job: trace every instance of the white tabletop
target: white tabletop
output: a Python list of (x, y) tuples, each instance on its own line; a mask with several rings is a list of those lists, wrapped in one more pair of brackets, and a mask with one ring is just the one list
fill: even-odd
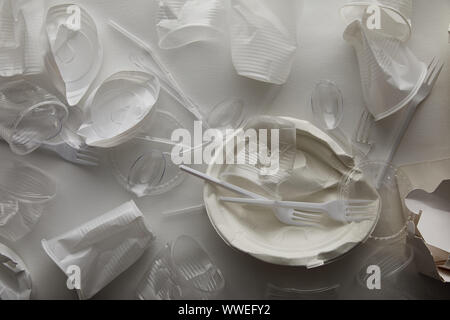
[[(299, 49), (290, 79), (282, 88), (275, 88), (238, 77), (232, 67), (228, 45), (197, 44), (178, 50), (161, 53), (186, 90), (201, 107), (204, 112), (211, 106), (230, 96), (241, 96), (247, 103), (249, 114), (265, 113), (312, 120), (310, 95), (315, 83), (321, 79), (334, 80), (343, 91), (345, 115), (343, 128), (348, 134), (353, 131), (364, 106), (357, 63), (353, 48), (341, 38), (345, 26), (337, 11), (346, 0), (305, 0), (299, 23)], [(189, 177), (183, 184), (165, 195), (135, 200), (152, 226), (157, 239), (145, 256), (97, 295), (96, 298), (117, 299), (133, 299), (136, 286), (151, 261), (151, 257), (167, 242), (182, 234), (190, 235), (200, 241), (223, 271), (227, 281), (224, 298), (263, 298), (265, 285), (269, 282), (288, 287), (315, 288), (341, 284), (340, 298), (361, 298), (369, 296), (367, 290), (359, 288), (355, 281), (355, 274), (368, 250), (362, 245), (340, 260), (326, 266), (311, 270), (281, 267), (260, 262), (227, 246), (214, 231), (205, 213), (175, 218), (161, 218), (161, 211), (202, 203), (202, 182)], [(133, 198), (115, 180), (106, 163), (99, 168), (78, 167), (62, 161), (51, 155), (36, 152), (25, 159), (49, 173), (58, 182), (58, 195), (50, 204), (32, 233), (16, 243), (2, 242), (16, 250), (28, 266), (33, 277), (33, 299), (76, 299), (76, 294), (67, 289), (65, 276), (43, 251), (40, 243), (43, 238), (52, 238), (96, 217)], [(450, 0), (415, 0), (414, 4), (413, 33), (410, 46), (420, 59), (427, 62), (435, 55), (448, 62), (431, 97), (420, 108), (402, 144), (395, 162), (400, 164), (440, 159), (450, 157), (450, 77), (449, 73), (450, 59), (447, 29), (450, 21)], [(113, 72), (132, 68), (127, 57), (136, 47), (106, 26), (109, 18), (114, 19), (148, 41), (156, 44), (154, 17), (155, 3), (148, 0), (80, 0), (72, 2), (80, 4), (93, 15), (99, 27), (105, 50), (105, 60), (97, 84)], [(404, 276), (416, 283), (408, 290), (394, 293), (397, 297), (450, 298), (450, 290), (437, 281), (416, 274), (415, 266), (411, 266)], [(377, 128), (377, 147), (371, 157), (383, 160), (387, 147), (385, 137), (396, 124), (388, 123)], [(6, 145), (0, 144), (0, 155), (3, 160), (13, 157)], [(64, 1), (48, 0), (48, 5)]]

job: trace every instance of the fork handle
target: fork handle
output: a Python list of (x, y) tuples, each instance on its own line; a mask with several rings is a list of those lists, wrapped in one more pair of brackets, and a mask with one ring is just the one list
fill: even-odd
[[(389, 154), (386, 160), (386, 165), (392, 162), (407, 130), (414, 116), (419, 105), (419, 103), (413, 102), (407, 110), (407, 114), (405, 119), (402, 124), (398, 129), (395, 134), (395, 139), (394, 137), (393, 143), (390, 149)], [(380, 187), (381, 183), (385, 176), (389, 165), (384, 166), (379, 174), (376, 184), (377, 189)]]
[(184, 165), (180, 165), (179, 169), (201, 179), (212, 183), (220, 186), (224, 188), (237, 193), (243, 196), (249, 197), (255, 199), (265, 199), (264, 197), (255, 193), (232, 184), (215, 178), (196, 170)]
[(321, 204), (300, 202), (286, 201), (269, 200), (261, 199), (237, 198), (229, 197), (220, 197), (220, 200), (225, 202), (247, 204), (254, 205), (273, 208), (282, 208), (291, 209), (306, 210), (314, 212), (324, 212), (325, 210)]

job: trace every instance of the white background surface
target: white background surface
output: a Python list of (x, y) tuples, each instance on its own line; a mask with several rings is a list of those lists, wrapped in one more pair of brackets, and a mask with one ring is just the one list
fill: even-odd
[[(249, 114), (266, 113), (312, 120), (309, 100), (314, 84), (321, 79), (334, 80), (343, 91), (345, 113), (344, 128), (347, 133), (352, 133), (364, 105), (361, 91), (357, 61), (352, 47), (341, 38), (345, 27), (337, 11), (345, 1), (339, 0), (306, 0), (299, 16), (299, 49), (290, 80), (284, 87), (275, 89), (268, 86), (238, 77), (232, 67), (228, 45), (197, 44), (178, 50), (161, 53), (184, 87), (205, 112), (212, 106), (230, 96), (237, 96), (246, 99)], [(215, 233), (204, 213), (178, 218), (161, 218), (161, 211), (201, 203), (202, 183), (189, 177), (182, 185), (165, 195), (135, 200), (144, 213), (158, 238), (153, 246), (144, 257), (101, 292), (96, 298), (132, 299), (137, 284), (151, 261), (151, 257), (167, 242), (182, 234), (191, 235), (200, 241), (223, 271), (227, 280), (224, 298), (262, 298), (266, 283), (271, 282), (279, 285), (306, 288), (317, 288), (337, 284), (341, 285), (341, 298), (364, 298), (368, 290), (358, 289), (354, 277), (362, 258), (369, 252), (362, 246), (333, 264), (312, 270), (278, 267), (263, 263), (227, 247)], [(32, 297), (36, 299), (76, 299), (76, 294), (67, 290), (65, 275), (51, 262), (42, 249), (40, 241), (59, 235), (129, 200), (132, 196), (118, 185), (106, 164), (98, 168), (83, 168), (66, 163), (50, 155), (37, 152), (25, 158), (31, 163), (48, 172), (58, 183), (58, 195), (51, 203), (33, 232), (17, 243), (4, 242), (21, 256), (31, 271), (34, 288)], [(449, 69), (450, 61), (447, 29), (450, 22), (450, 0), (415, 0), (414, 5), (413, 34), (410, 45), (419, 58), (427, 62), (435, 55), (448, 62), (432, 95), (419, 110), (403, 142), (395, 162), (401, 164), (450, 157), (450, 88)], [(108, 19), (114, 19), (149, 42), (156, 44), (154, 17), (155, 1), (147, 0), (73, 0), (91, 13), (98, 25), (105, 49), (105, 61), (97, 83), (114, 72), (131, 68), (127, 58), (136, 47), (107, 26)], [(450, 298), (450, 289), (436, 281), (416, 274), (413, 265), (405, 276), (411, 285), (410, 290), (394, 293), (395, 297)], [(382, 159), (387, 146), (388, 129), (396, 124), (386, 123), (377, 130), (377, 149), (372, 157)], [(0, 150), (1, 160), (12, 157), (7, 146), (2, 144)], [(50, 6), (63, 1), (47, 1)]]

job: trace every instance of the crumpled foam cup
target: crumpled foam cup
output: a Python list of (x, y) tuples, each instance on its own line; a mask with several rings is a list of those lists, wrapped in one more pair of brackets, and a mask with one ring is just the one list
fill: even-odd
[(140, 258), (154, 238), (152, 233), (146, 223), (143, 215), (134, 202), (130, 201), (111, 211), (71, 231), (50, 240), (42, 240), (42, 244), (45, 251), (64, 273), (71, 275), (70, 270), (79, 268), (81, 278), (80, 287), (77, 292), (80, 299), (90, 299)]

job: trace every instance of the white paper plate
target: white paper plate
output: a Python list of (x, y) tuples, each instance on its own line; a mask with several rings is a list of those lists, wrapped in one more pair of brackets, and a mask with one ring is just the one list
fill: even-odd
[[(209, 218), (215, 229), (227, 244), (256, 258), (266, 262), (283, 265), (316, 267), (335, 260), (368, 238), (376, 224), (377, 219), (344, 225), (340, 224), (334, 224), (324, 229), (303, 228), (285, 225), (279, 222), (271, 210), (220, 202), (218, 197), (226, 195), (237, 195), (206, 183), (204, 191), (204, 199)], [(341, 147), (326, 134), (308, 122), (290, 118), (284, 118), (292, 121), (296, 126), (298, 134), (316, 139), (335, 154), (340, 161), (350, 170), (353, 165), (353, 160)], [(339, 186), (332, 191), (317, 195), (308, 201), (320, 201), (340, 199)], [(218, 179), (227, 165), (211, 164), (206, 173)], [(264, 194), (261, 190), (257, 190), (255, 185), (240, 185), (262, 194)], [(379, 203), (376, 199), (378, 205), (373, 215), (379, 216)], [(373, 189), (376, 198), (378, 198), (376, 193)], [(297, 144), (301, 143), (298, 138)]]

